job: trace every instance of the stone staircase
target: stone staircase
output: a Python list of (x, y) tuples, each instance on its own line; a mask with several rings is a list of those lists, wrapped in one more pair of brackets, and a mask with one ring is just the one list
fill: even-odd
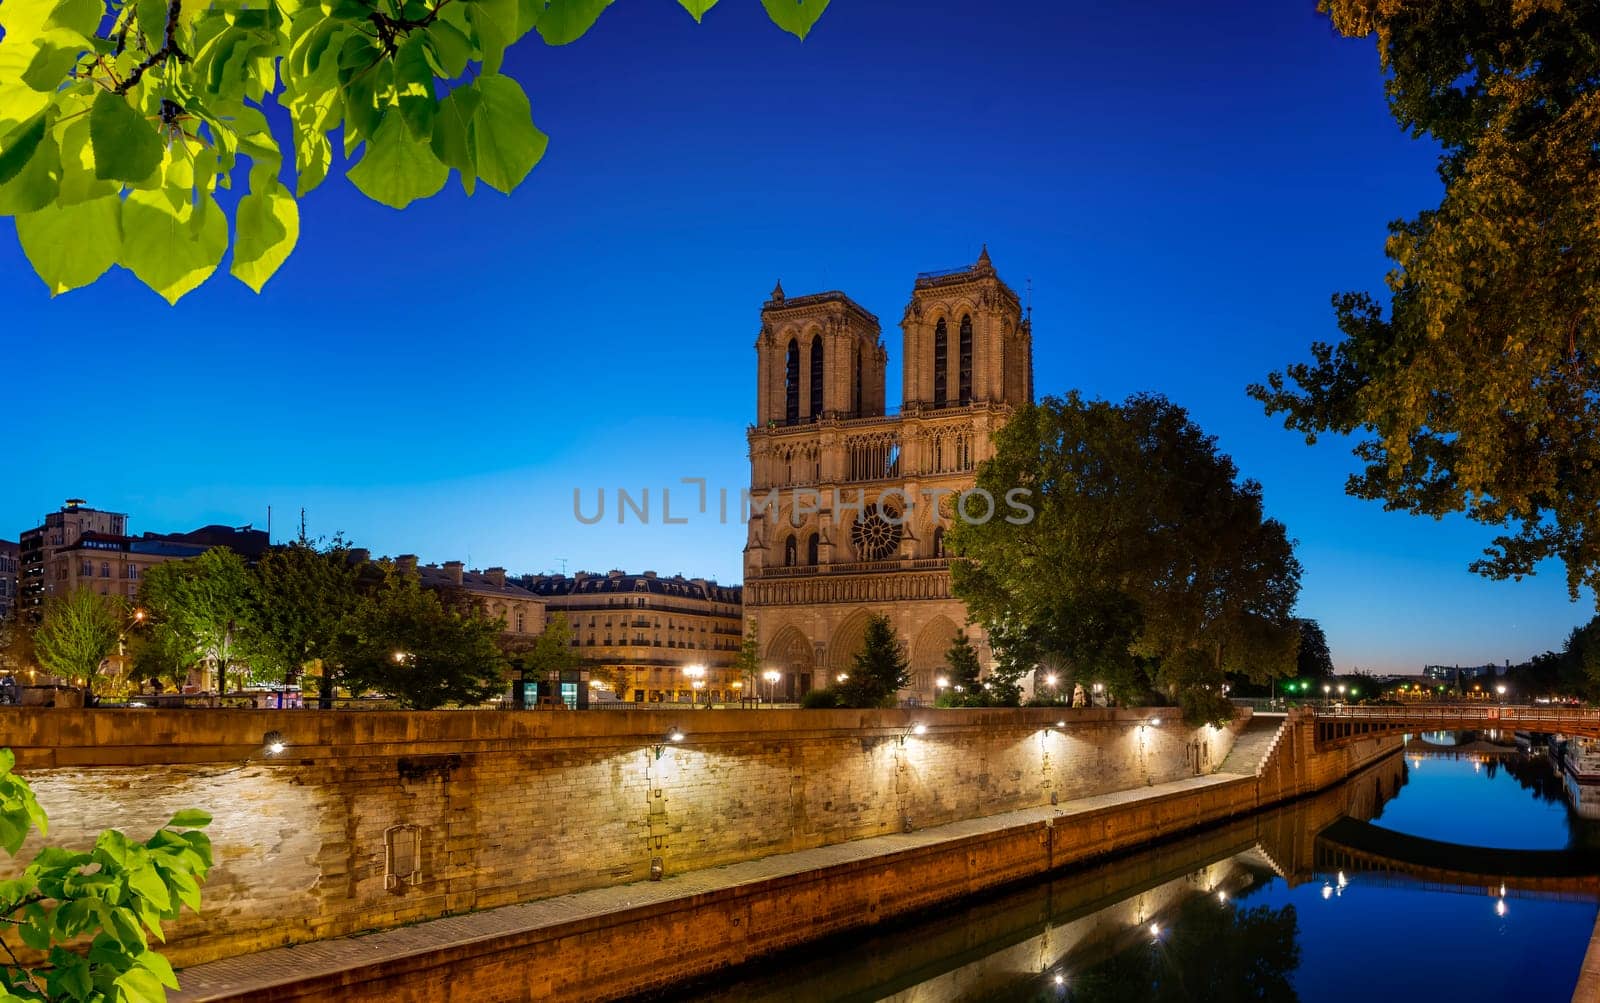
[(1287, 717), (1282, 714), (1255, 714), (1236, 739), (1230, 751), (1220, 766), (1218, 772), (1247, 776), (1258, 776), (1287, 726)]

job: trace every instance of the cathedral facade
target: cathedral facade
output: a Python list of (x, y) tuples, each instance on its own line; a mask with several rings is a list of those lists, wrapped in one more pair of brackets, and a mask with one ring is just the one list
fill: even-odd
[[(992, 453), (992, 435), (1018, 406), (1032, 401), (1031, 327), (1016, 293), (999, 278), (985, 250), (971, 267), (918, 275), (901, 322), (903, 403), (897, 410), (886, 407), (886, 355), (877, 318), (840, 291), (788, 297), (779, 285), (762, 309), (757, 351), (757, 422), (747, 431), (751, 471), (749, 533), (745, 553), (744, 614), (754, 619), (763, 647), (765, 669), (779, 673), (774, 695), (792, 700), (848, 671), (871, 614), (887, 614), (910, 656), (912, 681), (900, 698), (931, 703), (946, 650), (966, 623), (965, 604), (952, 596), (943, 536), (957, 518), (986, 518), (985, 499), (960, 494), (974, 486), (976, 465)], [(966, 627), (987, 662), (988, 651), (980, 630)], [(1004, 501), (997, 497), (991, 517), (1004, 517)]]

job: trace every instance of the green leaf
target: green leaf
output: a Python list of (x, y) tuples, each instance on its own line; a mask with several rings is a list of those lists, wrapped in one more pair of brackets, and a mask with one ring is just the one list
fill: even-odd
[(33, 922), (21, 922), (18, 927), (19, 934), (25, 945), (36, 951), (45, 951), (49, 949), (51, 942), (51, 936), (48, 926), (37, 924)]
[(431, 136), (437, 102), (434, 89), (434, 72), (426, 53), (426, 39), (420, 34), (412, 34), (401, 44), (393, 60), (394, 65), (396, 102), (401, 115), (415, 140), (424, 141)]
[(61, 87), (68, 73), (76, 63), (83, 52), (92, 49), (92, 45), (84, 36), (73, 30), (64, 28), (51, 30), (33, 41), (37, 48), (34, 55), (22, 77), (23, 82), (33, 90), (46, 93), (53, 93)]
[(761, 0), (771, 20), (781, 28), (803, 40), (828, 6), (829, 0)]
[(368, 139), (362, 157), (347, 173), (349, 180), (368, 197), (396, 209), (403, 209), (413, 201), (435, 195), (448, 179), (449, 169), (434, 156), (428, 144), (415, 140), (399, 115), (385, 116), (375, 135)]
[(718, 0), (679, 0), (680, 4), (693, 16), (697, 23), (701, 21), (705, 13), (709, 11), (716, 4)]
[(178, 982), (171, 965), (163, 955), (156, 951), (148, 950), (135, 957), (135, 963), (139, 966), (148, 970), (155, 975), (159, 982), (166, 987), (174, 989), (178, 988)]
[[(484, 74), (498, 73), (501, 66), (506, 48), (520, 36), (518, 0), (479, 0), (467, 7), (470, 20), (482, 51), (481, 69)], [(536, 4), (542, 0), (531, 0)]]
[(72, 30), (85, 37), (93, 36), (98, 30), (100, 23), (106, 12), (105, 4), (100, 0), (58, 0), (44, 26), (47, 29), (64, 28)]
[(11, 775), (14, 769), (15, 763), (15, 753), (9, 748), (0, 748), (0, 777), (5, 777)]
[(157, 975), (146, 968), (133, 967), (117, 977), (114, 984), (122, 992), (125, 1003), (166, 1003), (166, 994)]
[(163, 867), (162, 871), (181, 902), (192, 910), (198, 912), (201, 904), (201, 896), (198, 882), (193, 876), (186, 872)]
[(543, 9), (539, 9), (541, 0), (534, 0), (537, 31), (548, 45), (564, 45), (576, 40), (590, 29), (604, 10), (611, 5), (612, 0), (542, 0)]
[(126, 98), (102, 90), (97, 94), (89, 116), (91, 144), (94, 152), (96, 177), (133, 183), (146, 182), (162, 162), (163, 144), (155, 124), (145, 120)]
[(471, 150), (468, 133), (471, 120), (481, 101), (481, 95), (475, 85), (467, 85), (456, 89), (441, 102), (436, 116), (430, 146), (436, 157), (447, 166), (457, 170), (463, 188), (467, 195), (473, 195), (477, 179), (476, 163)]
[[(162, 191), (134, 191), (126, 199), (123, 210), (124, 239), (120, 263), (131, 270), (138, 278), (172, 304), (205, 281), (215, 270), (227, 248), (228, 232), (226, 220), (209, 195), (200, 196), (207, 205), (203, 212), (185, 200), (177, 204)], [(200, 233), (191, 233), (197, 212), (202, 216)]]
[(154, 47), (159, 47), (164, 39), (166, 26), (168, 5), (167, 0), (136, 0), (135, 14), (137, 27), (147, 41)]
[(528, 99), (518, 84), (509, 78), (497, 75), (484, 75), (475, 82), (482, 98), (469, 123), (469, 146), (477, 174), (487, 185), (507, 194), (520, 183), (542, 156), (549, 138), (533, 125)]
[(142, 926), (138, 921), (135, 913), (130, 909), (122, 907), (109, 909), (107, 931), (129, 951), (148, 949), (148, 942)]
[(436, 67), (440, 75), (447, 78), (459, 77), (464, 73), (472, 54), (471, 42), (458, 28), (442, 20), (438, 20), (426, 30), (425, 36)]
[(236, 212), (234, 249), (231, 274), (259, 293), (264, 285), (281, 266), (296, 245), (299, 233), (298, 205), (281, 184), (274, 182), (260, 192), (253, 192), (240, 200)]
[(209, 825), (213, 818), (211, 814), (199, 809), (184, 809), (175, 814), (163, 828), (199, 828)]
[(164, 912), (172, 907), (171, 895), (161, 875), (154, 867), (146, 866), (130, 872), (128, 876), (129, 888)]
[(6, 135), (0, 143), (0, 184), (7, 183), (17, 176), (32, 158), (45, 136), (48, 110), (38, 113), (19, 125)]
[(53, 296), (88, 285), (98, 279), (117, 260), (122, 245), (120, 220), (123, 206), (120, 199), (112, 195), (64, 206), (51, 205), (15, 218), (18, 238), (28, 259)]
[(59, 195), (62, 170), (58, 147), (54, 139), (48, 135), (20, 173), (7, 182), (0, 184), (0, 216), (20, 215), (38, 210), (55, 200)]

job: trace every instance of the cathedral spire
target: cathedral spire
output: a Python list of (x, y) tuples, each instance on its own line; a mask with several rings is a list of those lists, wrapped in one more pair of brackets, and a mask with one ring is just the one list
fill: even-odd
[(976, 265), (977, 269), (992, 269), (992, 263), (987, 248), (986, 241), (982, 246)]
[(776, 284), (771, 294), (770, 299), (775, 302), (782, 302), (785, 298), (785, 294), (781, 284), (781, 279)]

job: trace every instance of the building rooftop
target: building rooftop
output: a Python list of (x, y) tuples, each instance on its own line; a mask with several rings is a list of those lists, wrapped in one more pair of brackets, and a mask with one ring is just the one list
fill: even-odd
[(742, 602), (742, 587), (720, 585), (714, 580), (685, 578), (680, 574), (665, 579), (651, 570), (640, 574), (629, 574), (616, 569), (604, 574), (580, 572), (571, 577), (560, 575), (527, 575), (522, 580), (533, 593), (543, 596), (557, 596), (599, 594), (632, 594), (645, 593), (727, 603)]

